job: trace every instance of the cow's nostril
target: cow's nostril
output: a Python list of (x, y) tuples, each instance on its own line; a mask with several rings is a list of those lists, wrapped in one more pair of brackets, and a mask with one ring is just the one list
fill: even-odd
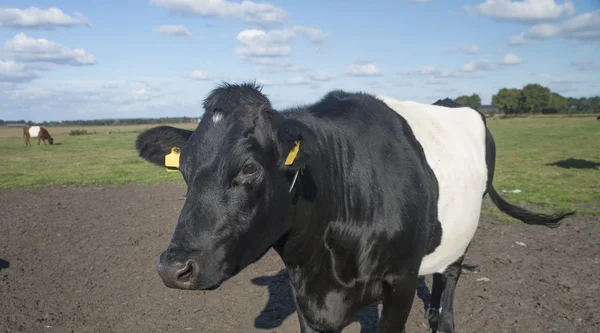
[(186, 266), (178, 272), (177, 273), (177, 278), (180, 282), (184, 283), (188, 282), (192, 279), (194, 268), (192, 263), (191, 260), (186, 262)]

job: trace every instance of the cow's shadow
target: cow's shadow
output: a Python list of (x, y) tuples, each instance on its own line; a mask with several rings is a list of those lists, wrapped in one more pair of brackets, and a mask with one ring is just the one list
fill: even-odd
[[(265, 286), (268, 288), (269, 298), (266, 305), (260, 314), (255, 320), (255, 327), (261, 329), (273, 329), (280, 326), (290, 315), (295, 314), (296, 308), (293, 300), (293, 296), (289, 282), (289, 276), (286, 269), (283, 269), (274, 275), (270, 276), (263, 276), (252, 279), (252, 283), (259, 286)], [(361, 329), (360, 333), (375, 333), (379, 317), (379, 312), (377, 303), (373, 303), (360, 311), (355, 317), (354, 322), (359, 322)], [(426, 315), (431, 299), (431, 295), (424, 276), (419, 278), (416, 295), (422, 302), (423, 309)], [(437, 328), (437, 323), (434, 318), (427, 318), (431, 329), (434, 333)], [(476, 265), (471, 265), (463, 264), (462, 269), (468, 271), (474, 271), (479, 267)]]
[(0, 259), (0, 270), (9, 268), (10, 267), (10, 263), (9, 262), (2, 259)]
[[(280, 326), (290, 315), (295, 315), (296, 310), (291, 289), (289, 282), (289, 276), (286, 269), (283, 269), (273, 276), (262, 276), (251, 280), (253, 284), (261, 286), (267, 286), (269, 295), (268, 302), (260, 314), (255, 320), (255, 327), (261, 329), (273, 329)], [(379, 319), (379, 311), (376, 303), (373, 303), (360, 311), (355, 318), (354, 321), (359, 323), (361, 327), (361, 333), (372, 333), (376, 332), (377, 323)]]
[(598, 170), (598, 167), (600, 167), (600, 163), (593, 161), (583, 159), (579, 159), (569, 158), (569, 159), (558, 161), (551, 163), (545, 164), (548, 166), (557, 166), (562, 168), (587, 169), (593, 169)]

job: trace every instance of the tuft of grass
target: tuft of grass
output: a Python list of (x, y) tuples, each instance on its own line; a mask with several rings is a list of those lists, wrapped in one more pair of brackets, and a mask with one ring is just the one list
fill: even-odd
[(76, 130), (71, 130), (69, 133), (70, 136), (85, 135), (97, 134), (96, 133), (95, 131), (90, 133), (89, 133), (84, 129), (78, 129)]

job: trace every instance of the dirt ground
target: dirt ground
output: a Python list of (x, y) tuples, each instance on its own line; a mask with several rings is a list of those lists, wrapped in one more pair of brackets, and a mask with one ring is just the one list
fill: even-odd
[[(157, 257), (168, 243), (186, 192), (183, 184), (159, 184), (155, 185), (45, 187), (27, 190), (17, 189), (0, 190), (0, 332), (300, 332), (281, 260), (272, 252), (214, 291), (200, 292), (178, 291), (164, 287), (156, 271)], [(599, 299), (600, 248), (597, 236), (600, 232), (600, 219), (596, 217), (576, 216), (567, 219), (561, 228), (551, 229), (520, 224), (506, 225), (484, 217), (466, 259), (464, 272), (458, 286), (455, 307), (457, 332), (600, 332)], [(416, 297), (406, 332), (428, 332), (421, 297), (426, 298), (428, 290), (421, 290)], [(363, 310), (357, 321), (345, 329), (344, 333), (373, 333), (378, 314), (376, 305)]]

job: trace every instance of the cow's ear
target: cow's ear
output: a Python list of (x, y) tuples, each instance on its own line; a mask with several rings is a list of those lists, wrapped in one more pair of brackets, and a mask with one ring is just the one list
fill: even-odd
[(278, 163), (281, 168), (288, 171), (295, 171), (306, 166), (310, 161), (312, 155), (313, 157), (317, 146), (316, 137), (314, 131), (300, 121), (295, 119), (286, 118), (277, 125), (276, 134), (278, 157)]
[(140, 157), (147, 161), (160, 166), (164, 166), (165, 160), (165, 155), (169, 154), (174, 146), (181, 149), (193, 132), (194, 131), (168, 126), (158, 126), (145, 131), (138, 135), (136, 142), (136, 148)]

